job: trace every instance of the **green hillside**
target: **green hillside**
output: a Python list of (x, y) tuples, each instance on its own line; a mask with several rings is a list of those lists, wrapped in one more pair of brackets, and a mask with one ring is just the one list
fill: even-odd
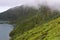
[[(59, 22), (60, 18), (57, 18), (60, 17), (60, 12), (57, 11), (56, 10), (50, 10), (50, 8), (43, 6), (41, 8), (39, 8), (39, 10), (32, 10), (31, 8), (28, 9), (29, 11), (25, 11), (25, 12), (23, 11), (24, 12), (24, 15), (23, 16), (21, 15), (21, 16), (19, 16), (19, 18), (16, 20), (16, 27), (13, 29), (13, 31), (11, 31), (10, 36), (11, 38), (10, 40), (53, 40), (52, 38), (54, 38), (54, 40), (55, 40), (55, 34), (59, 33), (57, 32), (58, 30), (57, 30), (59, 28), (60, 22)], [(55, 29), (57, 33), (55, 33)], [(19, 13), (22, 14), (22, 13)], [(57, 29), (54, 28), (57, 28)], [(27, 14), (26, 13), (27, 13)], [(54, 33), (55, 33), (55, 34)], [(58, 39), (58, 38), (57, 39)]]
[(9, 35), (11, 38), (10, 40), (59, 40), (59, 32), (60, 18), (60, 12), (56, 10), (53, 10), (46, 6), (42, 6), (38, 9), (37, 9), (33, 7), (28, 7), (20, 6), (18, 7), (12, 8), (0, 14), (0, 20), (8, 21), (12, 24), (16, 24), (16, 25), (12, 31), (11, 31)]
[(49, 22), (42, 25), (36, 27), (26, 32), (23, 33), (25, 34), (19, 35), (21, 34), (17, 34), (15, 38), (11, 40), (60, 40), (60, 17), (58, 18), (53, 20)]

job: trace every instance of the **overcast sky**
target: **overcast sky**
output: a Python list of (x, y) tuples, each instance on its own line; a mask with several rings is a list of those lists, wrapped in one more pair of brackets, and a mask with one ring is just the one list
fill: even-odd
[(58, 9), (60, 8), (60, 0), (0, 0), (0, 12), (6, 11), (7, 10), (12, 7), (18, 6), (23, 4), (26, 5), (31, 5), (29, 6), (33, 5), (36, 6), (38, 4), (46, 4), (50, 6), (51, 7)]

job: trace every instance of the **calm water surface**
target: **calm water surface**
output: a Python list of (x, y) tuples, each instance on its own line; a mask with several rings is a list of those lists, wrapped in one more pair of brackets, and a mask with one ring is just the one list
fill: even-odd
[(9, 38), (9, 34), (13, 29), (13, 25), (7, 24), (0, 24), (0, 40), (9, 40), (10, 36)]

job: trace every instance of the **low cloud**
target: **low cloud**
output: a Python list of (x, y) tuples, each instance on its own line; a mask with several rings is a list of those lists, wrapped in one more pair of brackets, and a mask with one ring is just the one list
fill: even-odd
[[(13, 7), (23, 5), (33, 6), (37, 7), (39, 5), (47, 5), (52, 8), (55, 9), (56, 9), (60, 10), (60, 0), (0, 0), (0, 7), (2, 6), (3, 7), (9, 7), (9, 8)], [(1, 10), (3, 8), (0, 9)], [(7, 8), (5, 8), (7, 9), (9, 9)]]

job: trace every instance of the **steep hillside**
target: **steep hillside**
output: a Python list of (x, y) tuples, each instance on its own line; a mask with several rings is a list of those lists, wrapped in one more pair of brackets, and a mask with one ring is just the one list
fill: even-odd
[[(49, 22), (42, 25), (40, 25), (30, 30), (23, 33), (22, 35), (18, 34), (17, 34), (15, 38), (11, 39), (14, 40), (60, 40), (60, 16), (59, 18), (52, 20)], [(19, 32), (19, 31), (18, 30), (18, 32)]]
[[(50, 30), (50, 25), (52, 27), (53, 26), (54, 27), (54, 24), (51, 24), (51, 25), (49, 24), (50, 22), (49, 21), (52, 21), (52, 20), (57, 18), (60, 17), (60, 12), (56, 10), (52, 10), (49, 7), (46, 6), (42, 6), (39, 9), (37, 9), (33, 7), (24, 7), (24, 6), (15, 7), (15, 8), (10, 9), (0, 14), (0, 20), (6, 20), (6, 21), (10, 21), (10, 23), (16, 24), (16, 27), (14, 27), (14, 29), (11, 31), (10, 36), (11, 37), (11, 40), (40, 40), (41, 39), (41, 40), (44, 39), (47, 34), (47, 31), (49, 31)], [(53, 21), (53, 23), (56, 21)], [(47, 25), (44, 24), (47, 23)], [(42, 33), (41, 35), (40, 33)], [(58, 20), (55, 20), (58, 21)], [(45, 29), (45, 28), (47, 28)], [(40, 31), (42, 31), (40, 32)], [(36, 36), (35, 35), (36, 34)], [(49, 22), (49, 23), (48, 22)], [(51, 23), (52, 23), (52, 22)], [(48, 24), (49, 24), (49, 25)], [(47, 31), (46, 30), (47, 30)], [(46, 31), (46, 32), (45, 31)], [(46, 34), (46, 35), (45, 35)], [(34, 36), (35, 36), (35, 37)], [(33, 38), (34, 37), (34, 38)], [(41, 38), (42, 37), (42, 38)], [(39, 38), (40, 38), (40, 39)]]
[[(44, 39), (45, 36), (46, 36), (45, 34), (47, 34), (47, 32), (45, 32), (47, 30), (47, 31), (51, 29), (49, 28), (50, 26), (52, 27), (52, 26), (54, 26), (54, 24), (52, 24), (50, 25), (49, 23), (50, 23), (49, 21), (52, 21), (53, 19), (56, 19), (56, 18), (60, 17), (60, 13), (56, 11), (53, 12), (49, 11), (49, 9), (45, 8), (45, 7), (41, 8), (38, 12), (36, 12), (36, 14), (25, 19), (20, 21), (20, 19), (17, 20), (17, 22), (16, 22), (16, 27), (13, 29), (13, 31), (10, 33), (11, 40), (38, 40), (38, 39), (40, 40), (39, 38), (42, 37), (41, 40)], [(40, 34), (40, 30), (42, 32), (42, 34)], [(47, 26), (45, 25), (45, 23), (47, 23)], [(30, 29), (32, 32), (30, 32)], [(57, 19), (56, 21), (58, 21)], [(53, 22), (55, 22), (54, 20)], [(44, 26), (42, 26), (44, 24)], [(35, 34), (37, 35), (35, 36)], [(35, 36), (35, 38), (33, 38)], [(49, 23), (46, 22), (49, 22)], [(40, 11), (40, 10), (42, 10)], [(38, 32), (36, 33), (36, 32)], [(37, 34), (37, 33), (39, 33)], [(28, 16), (28, 15), (27, 15)], [(51, 22), (52, 23), (52, 22)], [(48, 24), (49, 24), (49, 25)], [(52, 25), (52, 26), (51, 26)], [(45, 28), (46, 28), (46, 29)], [(41, 36), (40, 36), (41, 35)], [(44, 36), (43, 35), (44, 35)], [(38, 38), (37, 38), (38, 37)]]

